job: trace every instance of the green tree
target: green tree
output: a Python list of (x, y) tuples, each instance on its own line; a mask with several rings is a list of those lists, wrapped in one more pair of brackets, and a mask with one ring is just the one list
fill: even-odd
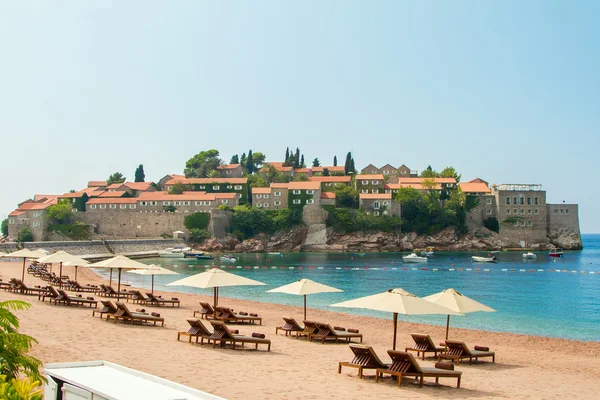
[(221, 176), (220, 172), (217, 170), (212, 170), (207, 174), (207, 178), (220, 178)]
[(210, 214), (206, 212), (196, 212), (185, 216), (184, 221), (184, 225), (188, 230), (197, 229), (207, 229), (210, 219)]
[(6, 376), (0, 375), (0, 399), (7, 400), (43, 400), (43, 394), (40, 381), (29, 378), (7, 380)]
[(334, 156), (333, 161), (333, 166), (337, 166), (337, 156)]
[(328, 168), (324, 168), (323, 171), (323, 176), (330, 176), (330, 172)]
[(284, 165), (287, 164), (290, 158), (290, 156), (289, 147), (286, 147), (286, 151), (284, 161)]
[(4, 236), (8, 236), (8, 219), (3, 219), (1, 223), (1, 227), (0, 231), (3, 237)]
[(265, 162), (266, 158), (266, 156), (261, 152), (254, 152), (252, 155), (253, 166), (253, 170), (254, 172), (258, 172), (262, 167)]
[(246, 153), (242, 153), (241, 158), (240, 156), (240, 161), (239, 163), (243, 166), (241, 167), (245, 168), (246, 160), (247, 158)]
[(186, 177), (201, 178), (206, 178), (211, 171), (216, 170), (222, 164), (222, 160), (219, 157), (219, 151), (215, 149), (204, 151), (203, 150), (188, 160), (185, 165), (184, 173)]
[(424, 178), (435, 178), (440, 176), (440, 175), (437, 171), (433, 170), (431, 166), (429, 165), (426, 169), (421, 172), (420, 176)]
[(31, 304), (17, 300), (7, 300), (0, 303), (0, 375), (4, 375), (9, 379), (13, 379), (18, 377), (22, 373), (36, 380), (41, 380), (43, 379), (39, 373), (39, 367), (42, 365), (40, 360), (26, 354), (37, 341), (32, 337), (18, 332), (19, 324), (19, 318), (13, 314), (11, 310), (25, 310), (30, 308)]
[(189, 240), (191, 243), (198, 244), (211, 237), (210, 233), (205, 229), (192, 228), (190, 231), (189, 236)]
[(293, 167), (296, 168), (300, 168), (300, 151), (298, 147), (297, 146), (294, 158)]
[(293, 179), (295, 183), (296, 182), (303, 182), (308, 181), (308, 178), (306, 174), (302, 173), (297, 173), (299, 174), (295, 174)]
[(188, 185), (181, 183), (177, 183), (173, 184), (170, 188), (168, 192), (170, 194), (181, 194), (185, 191), (191, 191), (192, 188)]
[(499, 233), (500, 229), (499, 221), (494, 217), (487, 217), (483, 222), (484, 227), (488, 229), (497, 233)]
[(351, 152), (348, 152), (347, 154), (345, 163), (344, 168), (345, 175), (348, 175), (356, 173), (356, 171), (354, 161)]
[(262, 175), (256, 174), (255, 175), (251, 175), (247, 176), (248, 180), (248, 185), (251, 187), (269, 187), (269, 183)]
[(107, 181), (107, 185), (118, 184), (123, 183), (126, 181), (126, 177), (124, 177), (122, 173), (118, 172), (115, 172), (108, 177)]
[(251, 175), (255, 172), (254, 167), (254, 163), (252, 150), (249, 150), (248, 155), (246, 162), (246, 169), (247, 173)]
[(167, 205), (169, 206), (163, 206), (163, 212), (169, 212), (174, 213), (176, 211), (176, 207), (172, 205)]
[(231, 157), (230, 164), (239, 164), (239, 158), (237, 154), (236, 154)]
[(445, 167), (440, 173), (439, 176), (443, 178), (453, 178), (455, 179), (457, 183), (459, 183), (461, 178), (461, 174), (458, 174), (454, 167)]
[(23, 227), (19, 232), (18, 236), (17, 241), (21, 243), (28, 242), (33, 242), (34, 240), (32, 231), (27, 227)]
[(318, 158), (315, 158), (312, 162), (312, 167), (320, 167), (321, 165), (321, 164)]
[(304, 156), (302, 153), (301, 158), (299, 165), (299, 168), (306, 168), (305, 159), (304, 160)]
[(47, 212), (47, 216), (52, 219), (54, 223), (61, 224), (70, 224), (74, 219), (74, 214), (72, 210), (72, 206), (71, 202), (67, 199), (60, 199), (57, 204), (48, 207)]
[(348, 185), (342, 184), (338, 184), (334, 186), (334, 191), (336, 195), (336, 207), (345, 208), (358, 208), (359, 202), (359, 192), (352, 187)]
[(145, 175), (144, 168), (142, 164), (140, 164), (135, 171), (135, 182), (145, 182)]

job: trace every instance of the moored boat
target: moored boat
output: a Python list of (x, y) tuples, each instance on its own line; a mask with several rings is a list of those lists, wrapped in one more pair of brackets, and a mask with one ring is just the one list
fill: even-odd
[(432, 247), (428, 247), (428, 248), (422, 251), (421, 251), (420, 255), (423, 256), (428, 257), (433, 256), (434, 252), (434, 248)]
[(196, 258), (199, 256), (204, 255), (204, 252), (202, 251), (188, 251), (184, 253), (184, 257), (187, 258)]
[(537, 258), (536, 254), (535, 254), (531, 252), (527, 252), (522, 255), (523, 259), (530, 260), (536, 260)]
[(205, 254), (200, 254), (195, 256), (197, 260), (198, 259), (213, 259), (213, 256)]
[(473, 262), (494, 263), (498, 261), (498, 259), (495, 255), (490, 257), (472, 256), (471, 258), (472, 262)]
[(427, 257), (423, 257), (419, 256), (415, 253), (412, 253), (412, 254), (405, 256), (402, 257), (403, 261), (406, 263), (425, 263), (428, 261)]
[(172, 247), (158, 252), (159, 256), (163, 258), (183, 258), (185, 257), (185, 253), (191, 250), (189, 247)]
[(562, 248), (554, 248), (550, 250), (548, 255), (551, 257), (562, 257), (564, 254), (564, 252)]
[(238, 260), (232, 255), (223, 255), (225, 256), (221, 256), (220, 259), (223, 262), (235, 262)]

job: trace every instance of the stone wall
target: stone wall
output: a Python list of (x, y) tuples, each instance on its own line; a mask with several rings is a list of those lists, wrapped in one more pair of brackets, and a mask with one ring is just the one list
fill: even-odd
[(233, 212), (231, 211), (220, 210), (212, 211), (208, 229), (208, 231), (216, 238), (221, 238), (227, 235), (230, 229)]
[(146, 213), (111, 210), (113, 212), (107, 213), (78, 213), (78, 219), (92, 227), (92, 238), (157, 238), (166, 235), (172, 237), (173, 231), (182, 231), (188, 234), (187, 230), (184, 226), (184, 218), (186, 214), (178, 213)]
[(549, 228), (549, 232), (553, 228), (559, 228), (571, 230), (579, 234), (578, 204), (547, 204), (547, 216)]
[[(77, 241), (59, 241), (31, 242), (25, 243), (25, 248), (31, 249), (35, 250), (41, 248), (50, 252), (62, 250), (75, 255), (125, 254), (163, 250), (168, 247), (180, 246), (184, 243), (180, 240), (170, 239), (138, 239), (136, 240), (99, 240)], [(11, 252), (17, 250), (16, 243), (2, 243), (0, 246), (0, 252)]]

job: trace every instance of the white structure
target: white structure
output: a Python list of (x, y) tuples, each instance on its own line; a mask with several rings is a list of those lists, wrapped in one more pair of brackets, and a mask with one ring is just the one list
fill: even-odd
[[(164, 379), (105, 361), (82, 362), (47, 364), (45, 370), (48, 381), (45, 387), (44, 394), (44, 400), (55, 400), (59, 398), (66, 400), (130, 400), (134, 399), (155, 400), (223, 400), (222, 398)], [(58, 397), (61, 392), (63, 397)]]

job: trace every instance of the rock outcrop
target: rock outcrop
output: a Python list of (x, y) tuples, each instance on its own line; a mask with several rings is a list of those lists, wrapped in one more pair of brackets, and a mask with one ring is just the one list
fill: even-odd
[(580, 234), (569, 229), (563, 228), (552, 228), (552, 229), (549, 235), (549, 238), (552, 245), (568, 250), (575, 250), (582, 249), (582, 242)]

